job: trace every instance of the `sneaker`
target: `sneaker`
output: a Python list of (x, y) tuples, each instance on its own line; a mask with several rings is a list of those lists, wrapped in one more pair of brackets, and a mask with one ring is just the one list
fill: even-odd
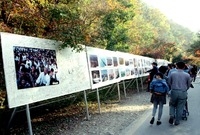
[(174, 125), (176, 125), (176, 126), (180, 124), (180, 122), (176, 121), (175, 121)]
[(160, 125), (162, 122), (161, 121), (157, 121), (157, 125)]
[(153, 124), (154, 122), (154, 118), (153, 116), (150, 122), (150, 124)]
[(170, 117), (169, 122), (171, 124), (173, 124), (174, 118), (172, 117)]

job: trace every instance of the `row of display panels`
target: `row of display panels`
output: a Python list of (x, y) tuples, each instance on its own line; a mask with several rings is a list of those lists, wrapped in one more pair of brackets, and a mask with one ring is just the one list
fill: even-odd
[(152, 67), (151, 63), (155, 61), (154, 59), (147, 57), (125, 53), (106, 50), (89, 47), (86, 47), (89, 67), (89, 71), (91, 80), (92, 80), (91, 85), (93, 89), (96, 88), (110, 84), (118, 82), (122, 80), (128, 79), (135, 78), (148, 75), (148, 73), (144, 73), (152, 68)]
[(127, 79), (135, 78), (148, 75), (146, 71), (152, 68), (151, 63), (155, 61), (153, 58), (146, 57), (119, 52), (110, 51), (96, 48), (83, 46), (83, 51), (78, 53), (71, 50), (71, 48), (67, 48), (60, 50), (59, 47), (60, 42), (51, 40), (38, 38), (6, 33), (1, 33), (1, 43), (6, 85), (9, 108), (17, 107), (20, 106), (57, 97), (82, 91), (89, 89), (94, 89), (115, 83)]

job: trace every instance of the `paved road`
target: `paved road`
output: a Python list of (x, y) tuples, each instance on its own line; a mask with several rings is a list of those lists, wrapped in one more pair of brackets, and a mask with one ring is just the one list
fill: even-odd
[(169, 117), (169, 106), (167, 103), (164, 107), (164, 109), (162, 119), (162, 124), (158, 126), (156, 124), (156, 119), (153, 125), (150, 125), (151, 116), (152, 110), (148, 110), (140, 119), (132, 123), (124, 130), (123, 129), (122, 135), (200, 135), (200, 79), (199, 79), (195, 81), (197, 82), (193, 82), (194, 88), (190, 88), (188, 91), (188, 101), (189, 115), (187, 118), (187, 120), (182, 120), (178, 126), (171, 125), (168, 123)]

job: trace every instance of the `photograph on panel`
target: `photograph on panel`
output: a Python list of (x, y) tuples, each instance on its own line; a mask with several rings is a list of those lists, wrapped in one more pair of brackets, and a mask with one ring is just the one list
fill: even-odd
[(137, 65), (138, 63), (138, 67), (141, 67), (141, 59), (139, 59)]
[(133, 68), (131, 68), (131, 75), (135, 75), (135, 69)]
[(143, 74), (142, 73), (142, 68), (139, 68), (139, 75)]
[(99, 66), (98, 61), (98, 56), (96, 55), (91, 55), (89, 56), (90, 60), (89, 58), (90, 62), (90, 66), (91, 68), (95, 68)]
[(130, 66), (134, 66), (133, 63), (133, 59), (129, 59), (129, 62)]
[(56, 51), (55, 50), (43, 49), (35, 48), (21, 47), (17, 46), (13, 46), (14, 57), (16, 74), (16, 80), (18, 89), (22, 89), (35, 87), (52, 85), (57, 84), (59, 84), (59, 80), (57, 76), (58, 70), (56, 55)]
[(120, 68), (120, 75), (121, 77), (125, 77), (126, 76), (126, 72), (125, 68)]
[(141, 59), (141, 67), (144, 67), (144, 59)]
[(113, 65), (113, 61), (111, 57), (107, 57), (107, 66), (112, 66)]
[(145, 72), (145, 67), (143, 67), (142, 70), (142, 74), (145, 74), (146, 70)]
[(100, 73), (99, 70), (94, 70), (96, 71), (91, 71), (92, 76), (93, 84), (96, 84), (100, 82), (101, 81), (100, 77)]
[(131, 74), (131, 70), (128, 68), (126, 68), (126, 76), (130, 76)]
[(137, 67), (137, 63), (135, 57), (133, 60), (134, 67)]
[(118, 61), (117, 57), (113, 57), (114, 68), (115, 67), (119, 66), (118, 65)]
[(139, 68), (135, 67), (135, 75), (138, 75), (138, 69)]
[(129, 60), (126, 59), (125, 62), (125, 66), (129, 66)]
[(109, 80), (113, 80), (114, 78), (114, 70), (112, 69), (108, 69), (108, 78)]
[(120, 77), (119, 73), (119, 69), (114, 69), (115, 72), (114, 77), (116, 79)]
[(99, 64), (100, 62), (100, 67), (102, 68), (106, 66), (107, 66), (106, 59), (106, 57), (99, 57), (99, 62), (100, 60)]
[(108, 80), (108, 71), (106, 70), (101, 70), (101, 74), (102, 82), (104, 82)]
[(124, 65), (124, 58), (119, 57), (121, 58), (119, 58), (119, 63), (120, 65)]

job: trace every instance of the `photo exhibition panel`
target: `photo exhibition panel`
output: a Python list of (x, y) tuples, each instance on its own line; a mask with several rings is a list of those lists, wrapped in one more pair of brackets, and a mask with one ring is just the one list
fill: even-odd
[(20, 106), (40, 101), (65, 95), (74, 93), (89, 89), (91, 88), (86, 54), (85, 49), (85, 45), (83, 51), (76, 53), (71, 48), (67, 48), (60, 50), (59, 47), (60, 42), (57, 42), (53, 40), (44, 39), (13, 34), (7, 33), (0, 33), (1, 39), (1, 43), (4, 69), (9, 108), (17, 107)]

